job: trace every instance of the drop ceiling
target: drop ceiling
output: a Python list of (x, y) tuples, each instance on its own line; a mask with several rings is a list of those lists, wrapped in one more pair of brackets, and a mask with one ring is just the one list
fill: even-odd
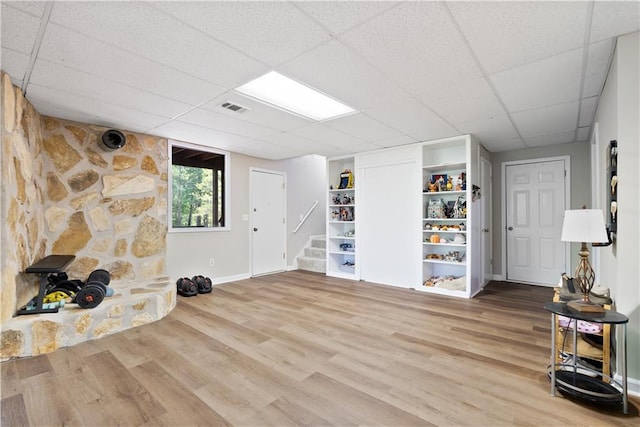
[[(491, 152), (587, 141), (618, 35), (640, 30), (640, 2), (618, 2), (240, 2), (1, 2), (1, 66), (41, 114), (215, 147), (266, 159), (281, 159), (310, 154), (334, 156), (471, 133)], [(272, 70), (309, 85), (357, 109), (357, 114), (317, 123), (262, 104), (237, 93), (234, 88)], [(248, 108), (238, 113), (221, 107), (227, 101)]]

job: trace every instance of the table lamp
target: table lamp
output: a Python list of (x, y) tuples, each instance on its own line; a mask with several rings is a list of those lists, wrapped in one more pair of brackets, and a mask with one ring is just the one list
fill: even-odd
[(582, 294), (582, 300), (570, 301), (567, 305), (571, 308), (583, 312), (603, 313), (604, 309), (602, 306), (592, 303), (589, 298), (589, 294), (594, 284), (595, 278), (595, 273), (589, 262), (589, 251), (587, 247), (587, 243), (600, 243), (607, 242), (608, 238), (606, 229), (601, 211), (596, 209), (586, 209), (565, 210), (561, 237), (561, 241), (570, 242), (580, 242), (582, 245), (579, 252), (580, 260), (574, 274), (574, 281), (578, 286)]

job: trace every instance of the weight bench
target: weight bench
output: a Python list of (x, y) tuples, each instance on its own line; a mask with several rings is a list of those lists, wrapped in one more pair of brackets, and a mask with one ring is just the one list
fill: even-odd
[(31, 310), (22, 309), (17, 311), (16, 315), (21, 315), (45, 313), (58, 313), (58, 308), (43, 309), (43, 302), (47, 285), (47, 278), (50, 273), (60, 273), (75, 259), (75, 255), (49, 255), (25, 269), (25, 273), (31, 273), (40, 274), (39, 292), (38, 293), (35, 309)]

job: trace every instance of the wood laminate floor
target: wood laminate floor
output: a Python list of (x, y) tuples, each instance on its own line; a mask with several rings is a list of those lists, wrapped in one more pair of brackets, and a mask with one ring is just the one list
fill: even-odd
[(180, 298), (175, 311), (160, 321), (46, 355), (2, 363), (2, 426), (84, 425), (89, 426), (160, 426), (373, 425), (396, 426), (452, 425), (486, 426), (509, 425), (557, 426), (580, 425), (638, 426), (638, 400), (630, 401), (630, 415), (623, 415), (619, 408), (593, 407), (560, 396), (552, 397), (546, 373), (550, 351), (550, 315), (541, 306), (553, 296), (550, 288), (494, 282), (472, 300), (443, 297), (385, 286), (330, 278), (312, 273), (294, 271), (215, 286), (213, 293), (190, 298)]

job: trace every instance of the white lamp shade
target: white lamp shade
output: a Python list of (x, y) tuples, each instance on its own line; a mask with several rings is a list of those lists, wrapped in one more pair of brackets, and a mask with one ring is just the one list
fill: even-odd
[(561, 241), (574, 242), (604, 243), (608, 241), (605, 224), (604, 223), (602, 211), (597, 209), (579, 209), (577, 210), (566, 210), (564, 214), (564, 218), (561, 239)]

